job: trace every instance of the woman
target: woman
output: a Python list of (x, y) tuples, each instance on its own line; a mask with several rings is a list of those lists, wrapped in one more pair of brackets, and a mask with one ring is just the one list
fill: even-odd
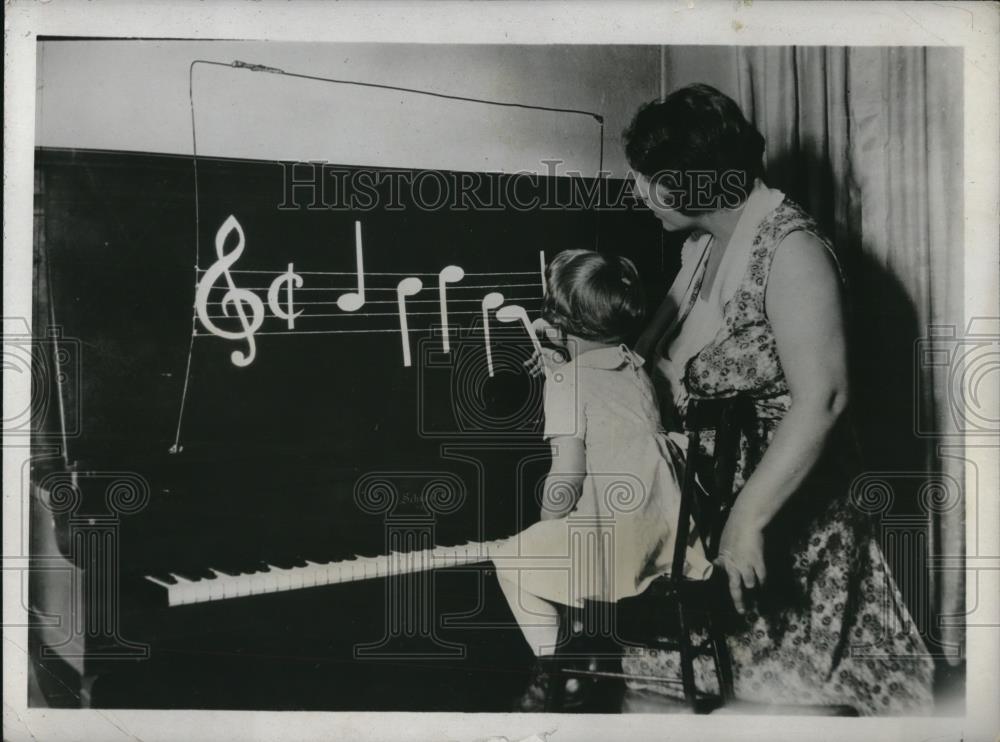
[[(725, 570), (734, 602), (745, 623), (730, 639), (738, 698), (783, 704), (849, 704), (863, 714), (911, 713), (931, 710), (933, 665), (900, 597), (864, 512), (848, 497), (856, 466), (848, 411), (847, 357), (842, 282), (833, 249), (801, 208), (761, 181), (764, 140), (731, 99), (707, 85), (692, 85), (641, 108), (624, 134), (627, 159), (636, 175), (636, 191), (668, 231), (690, 232), (682, 253), (682, 267), (666, 299), (636, 346), (654, 377), (668, 429), (678, 429), (689, 397), (750, 396), (756, 409), (756, 433), (743, 443), (737, 474), (738, 495), (722, 535), (717, 567)], [(624, 670), (633, 676), (680, 676), (675, 656), (632, 649), (625, 655)], [(707, 662), (696, 666), (699, 686), (715, 689), (714, 673)], [(635, 681), (633, 699), (663, 687)]]

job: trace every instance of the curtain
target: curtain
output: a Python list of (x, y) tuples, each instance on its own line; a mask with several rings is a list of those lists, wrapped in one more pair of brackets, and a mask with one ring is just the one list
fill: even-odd
[(868, 477), (880, 481), (885, 502), (880, 518), (880, 536), (898, 582), (932, 653), (949, 664), (957, 664), (963, 651), (964, 571), (934, 568), (940, 558), (961, 559), (964, 554), (964, 461), (953, 443), (961, 425), (952, 406), (955, 364), (946, 353), (956, 354), (963, 332), (962, 51), (950, 48), (854, 48), (744, 47), (733, 50), (736, 99), (767, 140), (766, 179), (805, 207), (833, 239), (847, 276), (852, 338), (853, 405)]

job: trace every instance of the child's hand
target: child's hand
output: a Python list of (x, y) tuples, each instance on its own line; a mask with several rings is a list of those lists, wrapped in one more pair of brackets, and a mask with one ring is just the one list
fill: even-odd
[(565, 363), (567, 359), (564, 353), (551, 345), (551, 333), (557, 332), (555, 328), (543, 319), (539, 318), (532, 323), (532, 330), (543, 346), (541, 354), (536, 350), (528, 360), (523, 363), (528, 374), (533, 377), (544, 375), (546, 371)]

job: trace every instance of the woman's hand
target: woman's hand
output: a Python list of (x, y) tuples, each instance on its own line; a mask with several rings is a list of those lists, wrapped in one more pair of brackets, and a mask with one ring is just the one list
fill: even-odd
[(741, 614), (745, 613), (747, 601), (745, 591), (755, 589), (764, 584), (766, 577), (763, 552), (763, 534), (761, 528), (751, 519), (734, 508), (721, 534), (719, 553), (714, 563), (727, 572), (730, 593), (737, 611)]

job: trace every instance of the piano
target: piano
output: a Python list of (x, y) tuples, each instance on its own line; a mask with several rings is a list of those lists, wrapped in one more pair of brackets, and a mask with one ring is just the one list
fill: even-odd
[[(537, 519), (537, 491), (549, 464), (541, 436), (541, 386), (520, 370), (532, 347), (523, 329), (483, 314), (482, 298), (491, 291), (535, 314), (542, 300), (538, 258), (568, 247), (595, 246), (625, 252), (639, 264), (655, 302), (673, 268), (655, 220), (631, 209), (471, 210), (283, 208), (283, 163), (41, 148), (36, 151), (36, 199), (32, 435), (30, 486), (31, 705), (66, 707), (506, 711), (529, 655), (490, 571), (490, 546)], [(266, 315), (254, 335), (253, 361), (240, 367), (234, 351), (249, 352), (246, 293), (227, 303), (226, 291), (254, 292)], [(445, 266), (461, 266), (464, 278), (447, 286), (450, 349), (444, 351), (438, 277)], [(358, 289), (357, 237), (362, 236), (367, 304), (344, 312), (335, 300)], [(404, 277), (420, 277), (423, 289), (404, 298), (411, 364), (403, 363), (399, 286)], [(197, 287), (212, 278), (207, 311), (236, 338), (211, 333), (196, 311)], [(577, 185), (564, 177), (518, 181), (524, 203), (533, 189), (552, 187), (564, 195)], [(220, 274), (219, 263), (238, 243), (229, 216), (240, 224), (242, 255)], [(489, 175), (482, 189), (514, 176)], [(267, 296), (277, 280), (277, 312)]]

